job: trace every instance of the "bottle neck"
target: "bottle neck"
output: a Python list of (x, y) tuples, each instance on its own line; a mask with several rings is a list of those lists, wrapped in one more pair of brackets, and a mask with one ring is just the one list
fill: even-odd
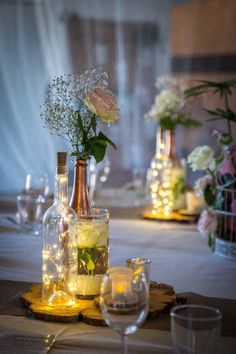
[(165, 157), (170, 159), (175, 167), (180, 167), (181, 163), (180, 159), (177, 154), (176, 147), (176, 136), (174, 131), (167, 130), (163, 130), (160, 126), (158, 130), (157, 128), (156, 141), (156, 156), (165, 156)]
[(67, 204), (68, 202), (68, 176), (66, 171), (62, 172), (61, 170), (57, 171), (55, 176), (54, 195), (54, 203), (62, 203)]
[(171, 160), (176, 160), (178, 159), (176, 149), (176, 139), (175, 132), (173, 131), (169, 131), (168, 148), (168, 156), (169, 156)]
[(170, 143), (169, 138), (170, 132), (167, 130), (163, 130), (160, 126), (157, 130), (156, 137), (156, 155), (160, 156), (163, 155), (169, 156), (169, 151)]
[(87, 167), (88, 165), (86, 160), (78, 160), (78, 158), (75, 162), (74, 171), (74, 181), (73, 186), (72, 193), (69, 205), (75, 210), (78, 216), (80, 216), (82, 210), (88, 215), (90, 215), (90, 205), (88, 193), (87, 178)]
[[(170, 157), (171, 157), (172, 154), (174, 154), (175, 144), (174, 138), (175, 140), (175, 138), (172, 133), (174, 133), (172, 131), (168, 130), (163, 130), (160, 126), (158, 130), (157, 128), (156, 141), (156, 155), (164, 155)], [(173, 141), (173, 145), (172, 143)]]

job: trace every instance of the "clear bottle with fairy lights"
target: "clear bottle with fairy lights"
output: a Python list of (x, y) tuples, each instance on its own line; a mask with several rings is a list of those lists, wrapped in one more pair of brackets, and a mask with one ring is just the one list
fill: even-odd
[(77, 216), (74, 210), (68, 204), (68, 179), (66, 163), (67, 153), (63, 152), (57, 152), (57, 167), (55, 176), (54, 203), (46, 212), (43, 219), (43, 239), (42, 262), (42, 299), (45, 304), (52, 307), (66, 308), (74, 305), (75, 301), (75, 296), (77, 288), (78, 255), (77, 244)]
[(152, 201), (152, 214), (155, 216), (168, 218), (174, 210), (185, 209), (185, 196), (186, 174), (186, 164), (185, 160), (179, 158), (176, 151), (175, 138), (175, 131), (163, 130), (160, 127), (157, 131), (156, 142), (156, 153), (151, 163), (151, 170), (152, 178), (150, 186), (150, 189)]
[(171, 162), (168, 151), (169, 147), (169, 136), (168, 132), (159, 127), (157, 130), (156, 139), (156, 152), (151, 162), (151, 174), (150, 189), (152, 204), (152, 213), (155, 217), (155, 215), (168, 217), (171, 213), (173, 208), (173, 193), (171, 180), (168, 173), (166, 175), (166, 171), (168, 171), (171, 165)]
[(169, 166), (170, 167), (165, 170), (166, 178), (171, 181), (172, 190), (173, 204), (172, 209), (175, 211), (186, 208), (185, 196), (186, 180), (187, 167), (185, 159), (178, 156), (176, 148), (176, 135), (174, 130), (172, 131), (167, 131), (168, 137), (167, 155), (168, 155), (170, 161)]

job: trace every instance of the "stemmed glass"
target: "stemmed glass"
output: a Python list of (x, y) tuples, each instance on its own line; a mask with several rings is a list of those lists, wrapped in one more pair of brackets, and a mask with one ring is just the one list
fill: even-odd
[(32, 173), (34, 174), (27, 174), (26, 179), (25, 190), (26, 194), (30, 195), (35, 198), (39, 197), (43, 198), (47, 197), (47, 196), (49, 192), (49, 187), (47, 174), (36, 174)]
[(35, 235), (39, 235), (41, 232), (41, 227), (43, 212), (43, 208), (45, 203), (45, 199), (48, 195), (49, 191), (49, 187), (47, 174), (34, 174), (27, 174), (26, 178), (25, 187), (23, 193), (17, 196), (17, 206), (18, 216), (22, 231), (32, 231)]
[(19, 220), (21, 227), (21, 231), (32, 231), (34, 235), (39, 235), (41, 230), (41, 225), (43, 210), (43, 199), (39, 197), (35, 199), (30, 195), (26, 194), (22, 194), (17, 196), (17, 208)]
[(103, 278), (101, 286), (100, 301), (101, 310), (104, 318), (109, 327), (110, 327), (116, 331), (121, 335), (122, 349), (122, 353), (126, 354), (127, 352), (126, 336), (130, 334), (135, 333), (144, 322), (148, 313), (149, 299), (148, 285), (144, 273), (135, 274), (132, 269), (124, 267), (114, 267), (109, 269)]
[(89, 164), (89, 195), (92, 206), (94, 206), (94, 197), (96, 190), (101, 184), (102, 183), (106, 182), (110, 172), (110, 162), (109, 160), (106, 156), (105, 159), (98, 164), (96, 163), (95, 159), (91, 159), (90, 163)]

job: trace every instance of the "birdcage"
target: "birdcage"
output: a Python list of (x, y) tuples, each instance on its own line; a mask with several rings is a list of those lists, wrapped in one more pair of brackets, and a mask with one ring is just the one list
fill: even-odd
[(225, 188), (221, 186), (217, 187), (216, 203), (217, 225), (215, 241), (215, 254), (224, 258), (236, 261), (236, 188)]

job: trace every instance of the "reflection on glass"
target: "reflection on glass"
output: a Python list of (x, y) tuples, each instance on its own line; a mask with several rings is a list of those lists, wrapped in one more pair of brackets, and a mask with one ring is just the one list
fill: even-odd
[(100, 302), (102, 313), (107, 324), (121, 335), (122, 343), (122, 352), (123, 354), (127, 353), (126, 336), (135, 333), (144, 322), (147, 316), (149, 299), (148, 292), (148, 287), (146, 277), (141, 273), (135, 275), (132, 269), (124, 267), (115, 267), (109, 269), (103, 279), (101, 287)]

